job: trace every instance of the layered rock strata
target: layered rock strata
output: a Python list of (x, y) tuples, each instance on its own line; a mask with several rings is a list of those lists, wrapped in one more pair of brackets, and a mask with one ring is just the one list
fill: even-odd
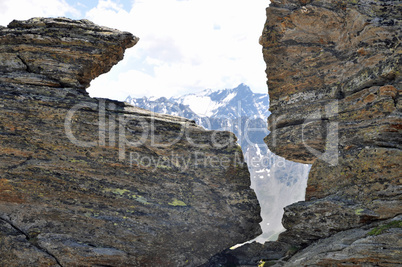
[(188, 120), (172, 116), (156, 114), (115, 101), (89, 98), (85, 91), (92, 79), (107, 71), (123, 57), (124, 50), (134, 45), (139, 39), (128, 33), (98, 26), (86, 20), (75, 21), (63, 18), (51, 19), (36, 18), (26, 21), (14, 21), (7, 27), (0, 28), (0, 177), (0, 266), (197, 266), (219, 251), (238, 243), (252, 239), (261, 233), (259, 207), (255, 194), (250, 188), (249, 174), (235, 136), (228, 132), (207, 131)]
[[(399, 216), (402, 212), (401, 189), (402, 169), (400, 165), (402, 157), (401, 75), (402, 37), (401, 29), (402, 6), (400, 1), (374, 1), (368, 0), (350, 1), (328, 0), (273, 0), (267, 11), (267, 19), (261, 39), (267, 70), (270, 104), (269, 126), (271, 133), (266, 139), (269, 149), (289, 160), (313, 164), (309, 177), (305, 202), (296, 203), (286, 208), (283, 223), (287, 231), (279, 236), (279, 241), (290, 245), (288, 256), (302, 248), (309, 247), (291, 260), (282, 264), (291, 266), (374, 264), (385, 266), (401, 264), (401, 241), (402, 233)], [(397, 225), (374, 235), (369, 235), (370, 229), (388, 224)], [(307, 247), (317, 240), (321, 241), (313, 246)]]

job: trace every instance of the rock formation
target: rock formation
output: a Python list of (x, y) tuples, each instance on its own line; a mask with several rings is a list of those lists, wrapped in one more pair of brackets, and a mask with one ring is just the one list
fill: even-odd
[(267, 12), (267, 20), (260, 40), (267, 69), (271, 114), (268, 119), (270, 135), (265, 139), (270, 150), (289, 160), (305, 163), (313, 163), (309, 176), (305, 200), (286, 207), (282, 223), (287, 230), (274, 242), (248, 244), (235, 250), (228, 249), (212, 258), (206, 266), (218, 266), (226, 264), (244, 265), (277, 266), (402, 266), (402, 196), (401, 191), (402, 161), (402, 102), (401, 97), (402, 69), (402, 6), (400, 1), (384, 1), (362, 0), (355, 1), (333, 0), (272, 0)]
[(98, 26), (86, 20), (75, 21), (63, 18), (51, 19), (36, 18), (26, 21), (14, 21), (7, 27), (0, 27), (0, 266), (198, 266), (214, 254), (232, 245), (252, 239), (261, 233), (258, 201), (250, 187), (249, 174), (235, 137), (232, 133), (205, 130), (189, 120), (167, 115), (159, 115), (115, 101), (89, 98), (85, 91), (92, 79), (107, 71), (123, 57), (124, 50), (136, 44), (139, 39), (128, 33)]
[[(288, 256), (302, 248), (308, 247), (283, 264), (290, 266), (376, 264), (382, 266), (401, 265), (402, 231), (399, 216), (402, 212), (401, 189), (402, 169), (400, 165), (402, 157), (401, 80), (402, 35), (401, 30), (402, 7), (400, 1), (381, 1), (361, 0), (357, 1), (323, 0), (273, 0), (267, 11), (267, 19), (261, 40), (264, 56), (267, 66), (268, 85), (271, 104), (269, 122), (271, 133), (266, 139), (269, 149), (289, 160), (313, 164), (309, 177), (306, 193), (306, 201), (293, 204), (285, 209), (283, 223), (287, 231), (279, 236), (279, 241), (291, 245)], [(387, 229), (370, 235), (377, 227)]]

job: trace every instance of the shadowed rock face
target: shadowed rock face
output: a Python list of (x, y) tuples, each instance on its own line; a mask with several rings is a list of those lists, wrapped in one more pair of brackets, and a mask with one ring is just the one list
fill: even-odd
[(84, 90), (92, 79), (107, 71), (123, 57), (124, 50), (134, 45), (139, 39), (128, 33), (98, 26), (88, 21), (75, 21), (63, 18), (55, 19), (36, 18), (26, 21), (14, 21), (6, 28), (0, 28), (0, 181), (0, 265), (23, 266), (198, 266), (214, 254), (232, 245), (252, 239), (261, 233), (259, 207), (255, 194), (250, 188), (249, 174), (235, 136), (228, 132), (208, 131), (183, 118), (156, 114), (115, 101), (89, 98)]
[[(289, 160), (313, 164), (309, 177), (305, 202), (296, 203), (286, 208), (283, 223), (287, 231), (279, 236), (279, 240), (294, 246), (294, 252), (316, 240), (333, 236), (330, 242), (338, 244), (338, 248), (322, 246), (319, 254), (310, 248), (289, 262), (289, 266), (311, 265), (372, 263), (381, 265), (402, 263), (396, 256), (388, 257), (382, 246), (398, 250), (402, 248), (402, 244), (386, 237), (390, 234), (385, 231), (375, 238), (367, 238), (370, 222), (392, 218), (402, 213), (401, 190), (402, 128), (401, 107), (401, 75), (402, 38), (401, 29), (402, 7), (400, 1), (351, 1), (317, 0), (300, 1), (296, 0), (274, 0), (267, 10), (267, 19), (261, 39), (267, 70), (271, 113), (269, 120), (271, 134), (265, 139), (270, 150)], [(352, 242), (360, 242), (369, 249), (356, 251), (352, 246)], [(392, 228), (393, 234), (402, 237), (400, 226)], [(348, 230), (352, 238), (348, 241), (344, 234), (333, 235)], [(331, 250), (339, 249), (337, 254), (330, 254)]]

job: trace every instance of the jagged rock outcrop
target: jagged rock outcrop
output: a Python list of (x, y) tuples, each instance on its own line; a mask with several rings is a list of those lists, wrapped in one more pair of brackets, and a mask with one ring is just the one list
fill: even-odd
[[(267, 19), (261, 39), (267, 70), (270, 104), (269, 127), (272, 133), (265, 139), (271, 151), (290, 160), (313, 164), (309, 177), (306, 193), (306, 201), (293, 204), (285, 209), (283, 223), (287, 231), (280, 235), (279, 241), (292, 245), (288, 256), (302, 248), (308, 247), (288, 261), (280, 263), (287, 266), (375, 264), (381, 266), (400, 265), (402, 261), (400, 256), (402, 231), (400, 224), (384, 231), (373, 237), (368, 235), (371, 224), (380, 224), (385, 220), (401, 221), (396, 217), (402, 213), (401, 183), (402, 171), (401, 165), (402, 127), (401, 105), (402, 7), (400, 1), (383, 1), (361, 0), (357, 1), (325, 0), (274, 0), (267, 10)], [(317, 244), (308, 246), (319, 239)]]
[(124, 50), (135, 45), (140, 39), (127, 32), (121, 32), (108, 28), (99, 26), (87, 20), (76, 21), (62, 18), (50, 19), (34, 18), (26, 21), (13, 21), (6, 27), (0, 28), (1, 32), (0, 77), (0, 82), (5, 83), (48, 86), (64, 88), (69, 87), (82, 90), (88, 87), (91, 80), (103, 73), (107, 72), (119, 61), (123, 58)]
[(188, 120), (172, 116), (156, 114), (115, 101), (89, 98), (85, 91), (90, 80), (107, 71), (123, 57), (124, 50), (134, 45), (139, 39), (128, 33), (98, 26), (86, 20), (76, 21), (64, 18), (50, 19), (37, 18), (26, 21), (14, 21), (7, 27), (0, 28), (0, 186), (0, 266), (197, 266), (219, 251), (238, 243), (252, 239), (261, 233), (259, 207), (255, 194), (250, 188), (250, 177), (235, 136), (228, 132), (207, 131)]

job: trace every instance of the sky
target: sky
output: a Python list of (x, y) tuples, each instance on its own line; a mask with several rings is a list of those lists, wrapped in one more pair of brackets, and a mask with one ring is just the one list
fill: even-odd
[(133, 97), (153, 96), (164, 97), (177, 96), (209, 89), (216, 90), (236, 87), (241, 83), (248, 85), (256, 93), (267, 93), (265, 66), (262, 54), (262, 49), (258, 42), (265, 22), (265, 9), (269, 4), (269, 0), (71, 0), (0, 0), (0, 25), (5, 26), (14, 19), (24, 20), (33, 17), (66, 17), (74, 19), (88, 19), (100, 25), (130, 32), (141, 39), (133, 48), (126, 50), (124, 59), (113, 67), (111, 71), (93, 80), (88, 91), (92, 97), (103, 97), (123, 101), (129, 94)]

